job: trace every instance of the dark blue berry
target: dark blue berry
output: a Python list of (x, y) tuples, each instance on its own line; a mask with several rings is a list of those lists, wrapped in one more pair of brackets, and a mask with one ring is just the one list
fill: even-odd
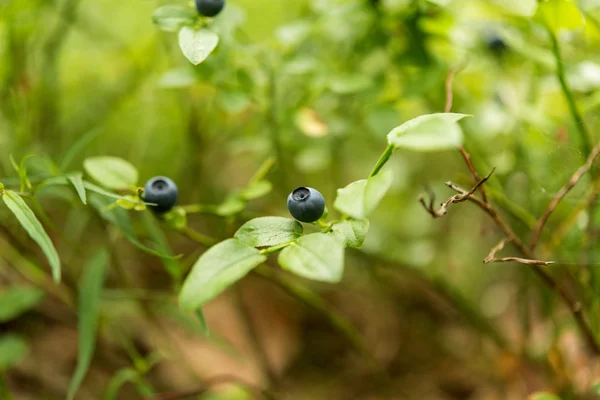
[(303, 222), (314, 222), (318, 220), (323, 216), (325, 208), (325, 201), (323, 196), (320, 192), (313, 188), (307, 187), (299, 187), (292, 192), (288, 197), (287, 202), (287, 206), (290, 213), (296, 220)]
[(225, 0), (195, 0), (196, 7), (199, 13), (204, 16), (209, 17), (213, 17), (220, 13), (225, 5)]
[(489, 50), (495, 53), (499, 53), (504, 52), (507, 48), (507, 46), (505, 42), (499, 37), (494, 35), (495, 36), (491, 36), (488, 40), (487, 47), (488, 45)]
[(155, 211), (163, 213), (172, 209), (177, 202), (178, 194), (178, 189), (176, 184), (169, 178), (162, 176), (158, 176), (152, 178), (145, 183), (143, 197), (145, 202), (157, 204), (155, 206), (151, 206)]

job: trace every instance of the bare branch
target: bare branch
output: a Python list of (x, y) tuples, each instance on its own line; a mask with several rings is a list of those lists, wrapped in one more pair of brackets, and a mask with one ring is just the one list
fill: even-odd
[(538, 242), (545, 224), (559, 203), (573, 188), (579, 181), (583, 175), (591, 169), (596, 159), (600, 154), (600, 143), (594, 147), (587, 160), (581, 167), (577, 169), (565, 186), (563, 186), (551, 201), (542, 215), (538, 220), (529, 244), (529, 248), (533, 250)]
[(434, 207), (434, 201), (435, 197), (431, 191), (430, 194), (430, 200), (428, 204), (423, 196), (418, 199), (425, 209), (432, 217), (437, 218), (444, 216), (447, 212), (447, 207), (452, 204), (463, 202), (469, 199), (474, 193), (479, 188), (489, 179), (495, 170), (493, 169), (486, 177), (482, 179), (469, 191), (465, 191), (452, 183), (453, 182), (446, 182), (446, 185), (459, 193), (452, 196), (443, 202), (437, 210)]
[(491, 263), (514, 262), (530, 265), (546, 266), (556, 263), (552, 261), (546, 261), (538, 260), (516, 257), (509, 257), (497, 258), (495, 257), (496, 253), (502, 250), (507, 243), (511, 241), (511, 238), (506, 237), (500, 241), (499, 244), (492, 248), (488, 256), (484, 260), (485, 264)]

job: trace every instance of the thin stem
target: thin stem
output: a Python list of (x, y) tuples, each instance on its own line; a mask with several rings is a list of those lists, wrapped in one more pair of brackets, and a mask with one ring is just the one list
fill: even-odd
[(0, 400), (11, 400), (13, 399), (10, 393), (3, 374), (1, 372), (0, 375)]
[(548, 27), (548, 31), (552, 45), (552, 49), (556, 63), (556, 69), (557, 77), (560, 83), (562, 91), (567, 102), (571, 116), (577, 128), (582, 142), (583, 152), (586, 157), (588, 157), (592, 151), (591, 136), (578, 109), (577, 108), (574, 96), (568, 84), (565, 73), (564, 64), (560, 50), (558, 39), (554, 32)]
[(395, 149), (395, 147), (391, 144), (389, 144), (371, 172), (369, 176), (369, 178), (374, 176), (378, 174), (383, 167), (388, 161), (393, 153)]
[(178, 230), (182, 234), (195, 242), (208, 247), (212, 246), (217, 243), (216, 239), (209, 236), (203, 234), (192, 228), (188, 227), (183, 228)]
[(212, 214), (216, 214), (216, 212), (217, 206), (213, 205), (199, 204), (191, 204), (187, 205), (184, 205), (180, 207), (188, 214), (197, 213)]

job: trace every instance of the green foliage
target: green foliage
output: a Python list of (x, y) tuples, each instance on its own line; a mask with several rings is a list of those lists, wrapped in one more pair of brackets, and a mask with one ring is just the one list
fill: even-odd
[(557, 33), (562, 30), (570, 30), (584, 27), (585, 20), (577, 5), (572, 0), (545, 0), (539, 4), (537, 17), (550, 29), (554, 32)]
[(303, 232), (303, 227), (298, 221), (289, 218), (275, 217), (261, 217), (246, 222), (235, 234), (235, 238), (248, 245), (254, 247), (264, 247), (281, 245), (299, 238)]
[(132, 164), (127, 161), (117, 157), (107, 156), (92, 157), (85, 160), (83, 165), (87, 173), (97, 182), (104, 187), (116, 190), (125, 190), (136, 186), (138, 181), (138, 171)]
[(83, 204), (86, 205), (87, 203), (87, 197), (81, 173), (73, 173), (67, 175), (67, 178), (71, 183), (74, 187)]
[(186, 279), (179, 295), (179, 302), (182, 308), (190, 311), (196, 309), (212, 299), (222, 292), (228, 287), (243, 277), (254, 268), (266, 260), (266, 256), (262, 255), (259, 251), (247, 245), (236, 239), (228, 239), (207, 250), (195, 263)]
[(79, 296), (78, 311), (78, 332), (79, 336), (78, 341), (78, 354), (77, 365), (69, 386), (69, 390), (67, 395), (67, 399), (73, 399), (86, 374), (91, 363), (95, 347), (99, 321), (99, 312), (101, 295), (106, 273), (108, 257), (108, 253), (104, 250), (100, 250), (95, 254), (86, 267), (82, 278)]
[(561, 400), (561, 398), (551, 393), (543, 392), (538, 392), (533, 394), (528, 397), (528, 400)]
[(342, 279), (344, 266), (344, 250), (343, 241), (338, 240), (337, 236), (333, 236), (322, 233), (316, 233), (303, 236), (282, 250), (278, 257), (278, 261), (282, 268), (300, 276), (313, 280), (333, 283), (337, 283)]
[(170, 32), (175, 32), (185, 26), (192, 26), (196, 21), (198, 17), (196, 13), (191, 8), (182, 6), (172, 5), (168, 5), (157, 8), (152, 15), (152, 20), (156, 27), (162, 30)]
[(372, 177), (354, 182), (342, 189), (338, 189), (336, 198), (333, 206), (340, 212), (353, 218), (361, 220), (367, 218), (375, 209), (389, 188), (392, 182), (393, 176), (392, 172), (389, 170)]
[(15, 286), (0, 292), (0, 304), (3, 304), (0, 308), (0, 323), (4, 323), (13, 320), (36, 306), (44, 297), (44, 292), (38, 288)]
[(398, 148), (405, 148), (418, 151), (435, 151), (453, 149), (463, 144), (463, 136), (462, 131), (457, 122), (468, 115), (463, 114), (448, 113), (434, 114), (424, 115), (408, 121), (394, 129), (388, 135), (388, 143)]
[(368, 219), (357, 220), (355, 219), (349, 219), (332, 224), (331, 232), (342, 237), (345, 244), (345, 246), (353, 248), (361, 248), (368, 232), (370, 223)]
[(10, 190), (4, 190), (2, 193), (2, 199), (6, 205), (18, 220), (22, 227), (26, 230), (29, 235), (40, 247), (46, 256), (50, 264), (52, 271), (52, 275), (55, 282), (60, 282), (61, 278), (61, 263), (57, 252), (51, 240), (48, 236), (42, 225), (36, 217), (34, 213), (18, 194)]
[(212, 31), (205, 29), (196, 30), (189, 27), (183, 27), (179, 32), (179, 45), (184, 55), (192, 64), (197, 65), (204, 61), (213, 51), (217, 47), (219, 40), (219, 36)]

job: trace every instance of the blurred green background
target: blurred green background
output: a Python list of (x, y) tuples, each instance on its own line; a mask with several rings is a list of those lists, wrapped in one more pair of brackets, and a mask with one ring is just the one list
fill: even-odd
[[(222, 241), (252, 216), (287, 216), (285, 197), (298, 185), (319, 188), (331, 213), (335, 190), (367, 175), (385, 148), (388, 131), (413, 117), (445, 110), (448, 73), (453, 73), (453, 111), (474, 115), (462, 122), (466, 147), (481, 177), (496, 169), (486, 188), (491, 202), (526, 243), (537, 218), (586, 158), (585, 146), (558, 78), (561, 72), (595, 146), (598, 139), (600, 91), (600, 1), (564, 2), (552, 16), (541, 16), (535, 0), (228, 0), (225, 10), (208, 25), (221, 37), (216, 51), (195, 67), (181, 53), (175, 32), (160, 31), (153, 23), (153, 11), (164, 5), (194, 6), (184, 1), (0, 0), (0, 182), (17, 189), (20, 181), (9, 160), (35, 154), (26, 164), (33, 184), (62, 172), (80, 171), (86, 157), (110, 155), (128, 160), (139, 169), (141, 184), (154, 175), (169, 175), (179, 186), (180, 204), (220, 204), (244, 186), (267, 158), (277, 162), (267, 176), (274, 190), (232, 216), (188, 215), (188, 225), (196, 231)], [(41, 298), (13, 319), (0, 321), (0, 398), (31, 399), (64, 399), (77, 361), (77, 288), (86, 264), (100, 247), (110, 249), (111, 264), (102, 298), (96, 351), (76, 399), (112, 398), (174, 399), (196, 389), (188, 398), (227, 399), (262, 398), (250, 388), (264, 388), (275, 399), (522, 399), (538, 391), (552, 392), (564, 399), (595, 398), (593, 386), (600, 377), (599, 358), (587, 348), (568, 308), (523, 265), (481, 263), (503, 236), (488, 216), (468, 202), (450, 206), (446, 217), (434, 220), (416, 200), (429, 189), (438, 194), (436, 204), (453, 194), (443, 183), (450, 180), (468, 189), (475, 184), (458, 150), (420, 153), (398, 150), (386, 167), (395, 172), (392, 187), (371, 219), (371, 229), (362, 250), (347, 250), (345, 278), (340, 285), (321, 284), (283, 275), (313, 293), (329, 312), (302, 303), (271, 281), (252, 274), (204, 308), (211, 334), (206, 337), (197, 318), (177, 310), (178, 283), (160, 260), (133, 247), (115, 226), (104, 221), (68, 187), (48, 187), (36, 193), (35, 211), (52, 238), (63, 261), (63, 283), (52, 285), (46, 260), (5, 207), (0, 208), (0, 290), (24, 286), (41, 288)], [(600, 185), (591, 171), (559, 205), (543, 232), (537, 257), (561, 262), (549, 271), (575, 293), (594, 335), (600, 333), (600, 289), (597, 197)], [(184, 254), (174, 267), (184, 275), (206, 247), (163, 225), (165, 238), (173, 254)], [(150, 236), (139, 212), (129, 211), (135, 234), (146, 244)], [(358, 352), (341, 332), (337, 318), (365, 343)], [(563, 63), (559, 69), (546, 22), (554, 26)], [(516, 255), (509, 244), (502, 254)]]

